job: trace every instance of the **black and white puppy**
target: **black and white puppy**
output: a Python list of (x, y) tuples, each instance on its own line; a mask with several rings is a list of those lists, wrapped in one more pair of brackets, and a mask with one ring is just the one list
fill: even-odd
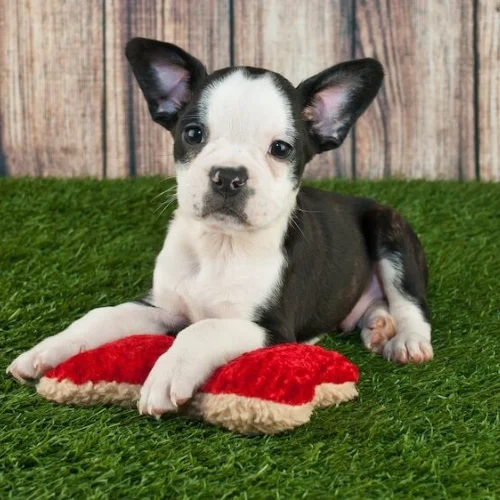
[(382, 65), (370, 58), (338, 64), (304, 81), (296, 88), (278, 73), (249, 67), (226, 68), (208, 75), (202, 63), (175, 45), (140, 38), (129, 41), (125, 52), (155, 120), (174, 135), (178, 206), (155, 266), (152, 290), (145, 300), (96, 309), (18, 357), (7, 370), (19, 380), (32, 379), (76, 353), (132, 334), (176, 332), (173, 348), (159, 358), (142, 389), (138, 411), (159, 416), (185, 403), (216, 368), (247, 351), (282, 342), (314, 342), (322, 333), (338, 330), (350, 331), (359, 325), (365, 347), (399, 363), (430, 361), (433, 355), (429, 314), (426, 298), (427, 270), (421, 245), (407, 222), (393, 210), (368, 199), (350, 197), (299, 186), (304, 168), (314, 155), (340, 146), (352, 125), (378, 93), (383, 77)]

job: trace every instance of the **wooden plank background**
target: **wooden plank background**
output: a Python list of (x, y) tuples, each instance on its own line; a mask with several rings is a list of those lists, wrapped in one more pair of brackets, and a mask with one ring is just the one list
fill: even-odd
[(472, 2), (426, 0), (397, 2), (390, 0), (378, 0), (376, 10), (371, 0), (358, 0), (356, 12), (356, 57), (374, 57), (382, 63), (386, 71), (385, 85), (375, 105), (367, 110), (366, 116), (358, 122), (356, 133), (356, 169), (361, 177), (379, 177), (387, 175), (417, 178), (457, 178), (474, 179), (476, 175), (475, 158), (474, 111), (473, 10)]
[(317, 157), (307, 169), (308, 177), (468, 179), (500, 181), (500, 0), (85, 0), (0, 0), (0, 175), (122, 177), (133, 175), (174, 175), (170, 135), (150, 120), (146, 105), (123, 56), (126, 41), (136, 35), (175, 42), (201, 59), (211, 70), (230, 65), (263, 66), (286, 75), (294, 84), (330, 65), (353, 58), (371, 56), (381, 61), (386, 69), (386, 81), (378, 97), (340, 149)]
[(102, 51), (103, 43), (103, 15), (102, 2), (92, 1), (87, 2), (61, 1), (40, 2), (35, 0), (0, 0), (0, 122), (3, 165), (0, 170), (11, 175), (58, 176), (71, 176), (80, 175), (102, 177), (104, 160), (103, 147), (103, 96), (104, 88)]
[(478, 100), (478, 118), (477, 122), (478, 132), (478, 173), (480, 179), (491, 181), (500, 181), (500, 0), (478, 0), (477, 28)]
[[(283, 74), (296, 86), (303, 80), (337, 62), (352, 59), (352, 50), (353, 0), (335, 0), (322, 2), (297, 0), (234, 0), (234, 64), (263, 67)], [(306, 172), (309, 177), (331, 177), (338, 176), (352, 178), (354, 169), (352, 152), (353, 146), (351, 135), (338, 150), (317, 156), (308, 166)]]

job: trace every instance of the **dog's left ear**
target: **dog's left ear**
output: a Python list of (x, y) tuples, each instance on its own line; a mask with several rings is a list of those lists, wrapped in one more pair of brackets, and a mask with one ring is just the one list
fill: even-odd
[(190, 101), (194, 89), (207, 75), (206, 69), (200, 61), (177, 46), (172, 44), (144, 38), (134, 38), (128, 42), (125, 53), (146, 100), (153, 120), (172, 132), (180, 112)]
[(375, 97), (381, 85), (383, 78), (383, 69), (380, 63), (373, 59), (367, 58), (338, 64), (302, 82), (297, 88), (302, 101), (303, 116), (307, 123), (318, 147), (318, 153), (339, 147), (344, 140), (355, 121), (365, 110)]

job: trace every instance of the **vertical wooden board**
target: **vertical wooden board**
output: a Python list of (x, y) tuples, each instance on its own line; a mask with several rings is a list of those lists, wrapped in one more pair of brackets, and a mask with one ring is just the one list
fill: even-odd
[(477, 25), (477, 54), (479, 59), (478, 64), (479, 71), (478, 94), (479, 107), (478, 111), (479, 147), (479, 175), (481, 180), (492, 181), (500, 181), (500, 0), (478, 0)]
[(102, 61), (103, 43), (102, 21), (103, 17), (102, 0), (90, 0), (83, 2), (79, 0), (52, 1), (24, 0), (1, 0), (0, 5), (0, 119), (1, 141), (9, 175), (70, 176), (102, 176), (103, 166), (102, 121), (103, 81)]
[[(177, 44), (198, 58), (212, 71), (230, 65), (230, 41), (229, 0), (223, 0), (129, 0), (130, 18), (130, 37), (138, 36), (157, 39)], [(132, 125), (135, 153), (132, 165), (132, 172), (141, 175), (175, 175), (171, 134), (151, 120), (146, 103), (134, 79), (132, 83)]]
[(474, 81), (473, 22), (473, 3), (468, 0), (400, 0), (358, 0), (356, 12), (356, 57), (374, 57), (384, 64), (386, 73), (385, 82), (377, 100), (367, 111), (356, 127), (356, 173), (361, 177), (377, 178), (389, 175), (410, 178), (475, 178)]
[(129, 19), (129, 13), (127, 2), (123, 0), (106, 0), (104, 5), (105, 11), (105, 50), (104, 67), (105, 89), (105, 147), (106, 151), (105, 162), (105, 177), (110, 178), (125, 177), (129, 175), (129, 169), (131, 158), (130, 115), (130, 79), (129, 70), (124, 51), (129, 33), (128, 23)]
[[(312, 75), (332, 65), (352, 58), (352, 44), (353, 0), (253, 0), (234, 0), (234, 44), (235, 64), (262, 67), (281, 73), (295, 85)], [(339, 150), (319, 155), (306, 168), (306, 177), (352, 177), (352, 140), (349, 136)]]

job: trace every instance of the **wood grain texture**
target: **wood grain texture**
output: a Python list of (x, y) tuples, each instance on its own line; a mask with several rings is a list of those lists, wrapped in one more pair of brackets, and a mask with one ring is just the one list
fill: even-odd
[(103, 172), (103, 130), (102, 123), (103, 77), (102, 64), (103, 32), (102, 27), (103, 13), (101, 0), (76, 0), (54, 1), (24, 0), (1, 0), (0, 5), (0, 127), (4, 158), (10, 175), (61, 176), (90, 176), (101, 177)]
[(106, 152), (105, 163), (105, 176), (109, 178), (126, 177), (130, 173), (131, 147), (132, 143), (130, 117), (130, 104), (131, 80), (127, 61), (124, 52), (129, 32), (128, 26), (129, 14), (126, 1), (121, 0), (105, 0), (105, 52), (104, 67), (105, 89), (105, 148)]
[[(352, 177), (355, 166), (356, 176), (374, 178), (389, 176), (413, 178), (476, 178), (476, 150), (481, 180), (500, 180), (500, 0), (84, 0), (0, 0), (0, 175), (123, 177), (129, 175), (174, 175), (171, 136), (151, 120), (145, 102), (124, 58), (124, 46), (131, 36), (142, 36), (175, 42), (201, 59), (212, 70), (231, 64), (230, 5), (234, 13), (234, 63), (266, 67), (284, 74), (295, 84), (330, 65), (356, 57), (374, 56), (386, 66), (386, 81), (378, 98), (356, 125), (354, 140), (350, 136), (339, 150), (319, 156), (308, 166), (307, 177)], [(478, 65), (475, 82), (474, 54)]]
[[(234, 0), (234, 44), (235, 64), (262, 67), (281, 73), (295, 85), (310, 76), (332, 65), (352, 58), (352, 37), (353, 5), (352, 0), (252, 0)], [(352, 140), (349, 136), (339, 150), (317, 156), (306, 168), (306, 177), (352, 177)]]
[(386, 71), (385, 83), (379, 97), (356, 126), (356, 172), (361, 177), (376, 178), (386, 176), (435, 179), (442, 178), (475, 179), (474, 89), (473, 17), (473, 2), (466, 0), (358, 0), (356, 12), (356, 57), (374, 57), (382, 62)]
[[(230, 64), (230, 37), (229, 0), (185, 0), (181, 1), (155, 0), (144, 0), (136, 1), (130, 0), (130, 35), (157, 39), (177, 44), (198, 58), (212, 71)], [(135, 81), (132, 81), (132, 121), (134, 143), (132, 163), (132, 169), (138, 175), (174, 175), (174, 169), (172, 139), (169, 133), (151, 120), (146, 103)]]
[(477, 47), (479, 75), (478, 89), (479, 147), (479, 175), (481, 180), (490, 181), (500, 181), (500, 0), (478, 0), (477, 25)]

